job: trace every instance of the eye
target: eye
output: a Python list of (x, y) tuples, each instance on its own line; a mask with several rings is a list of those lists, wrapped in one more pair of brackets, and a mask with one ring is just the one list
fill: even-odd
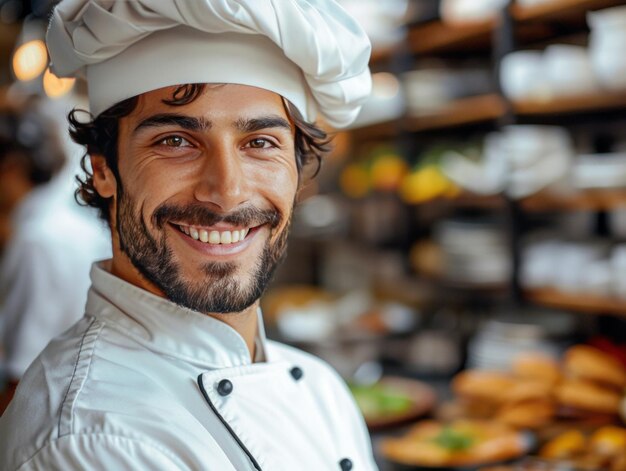
[(256, 138), (250, 141), (249, 142), (249, 147), (256, 149), (261, 149), (275, 147), (277, 146), (269, 140), (264, 138)]
[(170, 147), (188, 147), (192, 144), (186, 139), (181, 136), (177, 135), (172, 135), (164, 138), (159, 141), (158, 144), (163, 145)]

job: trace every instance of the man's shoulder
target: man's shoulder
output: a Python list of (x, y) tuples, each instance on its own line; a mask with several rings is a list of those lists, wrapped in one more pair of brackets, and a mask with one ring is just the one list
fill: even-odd
[[(167, 392), (162, 386), (163, 378), (158, 373), (161, 369), (169, 367), (158, 362), (166, 362), (165, 356), (157, 354), (98, 318), (87, 314), (65, 332), (52, 340), (33, 362), (20, 381), (14, 399), (7, 410), (8, 417), (13, 412), (18, 415), (24, 415), (29, 410), (38, 412), (34, 419), (48, 420), (58, 429), (55, 433), (61, 435), (79, 430), (83, 426), (92, 428), (100, 415), (124, 414), (140, 406), (147, 408), (154, 400), (158, 403)], [(4, 416), (0, 424), (4, 425)]]
[(78, 359), (84, 345), (84, 339), (94, 327), (94, 320), (85, 317), (59, 337), (50, 342), (44, 350), (33, 362), (20, 381), (14, 397), (0, 420), (0, 435), (7, 438), (0, 441), (0, 459), (3, 464), (10, 463), (23, 462), (52, 441), (58, 438), (62, 427), (60, 419), (72, 385), (76, 383), (80, 374), (77, 370), (80, 366)]
[[(69, 330), (52, 341), (33, 363), (20, 382), (13, 400), (0, 420), (0, 435), (8, 438), (0, 441), (0, 463), (12, 470), (27, 462), (39, 463), (41, 459), (80, 460), (82, 455), (90, 450), (119, 460), (120, 465), (133, 456), (144, 456), (146, 461), (155, 465), (169, 462), (169, 469), (179, 469), (170, 448), (191, 446), (194, 437), (175, 435), (188, 429), (192, 435), (196, 431), (179, 403), (172, 401), (167, 391), (149, 374), (138, 368), (151, 352), (130, 344), (124, 344), (122, 338), (95, 317), (85, 316)], [(157, 443), (153, 437), (166, 437)], [(153, 454), (154, 462), (147, 460)]]

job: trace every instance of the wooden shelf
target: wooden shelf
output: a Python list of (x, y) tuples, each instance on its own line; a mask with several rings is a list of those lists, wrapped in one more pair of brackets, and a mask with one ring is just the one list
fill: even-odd
[(521, 200), (521, 205), (524, 210), (533, 212), (570, 210), (571, 211), (594, 211), (609, 210), (626, 206), (626, 189), (608, 189), (604, 190), (590, 190), (582, 191), (567, 195), (561, 195), (549, 192), (541, 192), (537, 194)]
[(532, 21), (538, 21), (561, 20), (563, 16), (582, 15), (591, 10), (597, 10), (614, 6), (624, 4), (624, 0), (550, 0), (531, 6), (525, 6), (514, 3), (511, 7), (511, 13), (514, 19), (521, 22)]
[[(565, 195), (552, 193), (548, 191), (538, 193), (520, 200), (519, 202), (523, 210), (529, 212), (572, 211), (596, 211), (609, 210), (621, 207), (626, 207), (626, 189), (609, 189), (605, 190), (588, 190)], [(450, 206), (456, 208), (470, 208), (496, 210), (505, 208), (505, 198), (501, 195), (481, 195), (465, 192), (459, 196), (451, 199), (438, 199), (422, 203), (424, 205)]]
[(447, 105), (435, 114), (407, 118), (406, 127), (406, 131), (415, 132), (471, 124), (475, 124), (497, 119), (505, 113), (506, 109), (506, 104), (502, 98), (496, 94), (490, 94), (488, 95), (478, 96), (456, 100)]
[[(625, 0), (546, 0), (545, 2), (530, 6), (525, 6), (514, 3), (511, 7), (511, 14), (516, 24), (516, 37), (522, 44), (564, 33), (557, 27), (567, 25), (578, 30), (586, 24), (586, 12), (594, 10), (598, 10), (626, 4)], [(480, 50), (490, 50), (492, 46), (492, 37), (494, 32), (499, 26), (499, 18), (488, 19), (464, 23), (447, 23), (441, 20), (434, 21), (410, 28), (408, 34), (409, 50), (418, 55), (457, 53)], [(376, 60), (389, 55), (389, 50), (380, 56), (376, 55)]]
[(460, 99), (450, 103), (435, 113), (417, 117), (410, 116), (391, 121), (382, 122), (351, 129), (355, 136), (361, 139), (373, 140), (394, 137), (403, 131), (408, 132), (417, 132), (486, 122), (497, 119), (506, 112), (506, 102), (496, 94), (487, 95)]
[(503, 283), (499, 282), (479, 283), (474, 283), (466, 281), (460, 281), (448, 279), (442, 276), (437, 276), (430, 274), (418, 273), (417, 278), (420, 282), (435, 288), (439, 289), (457, 291), (478, 292), (483, 293), (487, 292), (500, 293), (505, 293), (509, 288), (509, 284), (505, 282)]
[[(393, 121), (384, 122), (353, 129), (355, 133), (364, 138), (371, 139), (389, 138), (397, 135), (400, 131), (419, 132), (481, 123), (499, 119), (507, 112), (507, 105), (505, 100), (497, 94), (489, 94), (456, 100), (443, 107), (436, 113), (415, 117), (408, 117)], [(532, 100), (516, 101), (512, 103), (514, 113), (519, 116), (543, 116), (598, 112), (622, 109), (626, 110), (626, 91), (618, 92), (602, 92), (585, 95), (555, 98), (550, 100)]]
[(442, 52), (448, 52), (454, 50), (465, 50), (480, 47), (490, 47), (491, 36), (497, 24), (496, 20), (490, 19), (485, 21), (480, 21), (463, 24), (448, 24), (442, 21), (435, 21), (424, 24), (409, 30), (408, 39), (411, 51), (417, 54), (426, 54)]
[(626, 317), (626, 300), (581, 293), (572, 294), (570, 293), (564, 293), (552, 288), (535, 289), (524, 291), (526, 299), (536, 304), (548, 307), (568, 310), (585, 313), (600, 314), (612, 314)]
[(622, 108), (626, 108), (626, 91), (619, 92), (602, 92), (585, 95), (555, 98), (548, 100), (534, 100), (514, 101), (513, 106), (515, 113), (519, 115), (538, 115), (561, 114), (584, 112), (599, 111)]
[[(499, 25), (499, 19), (490, 19), (465, 23), (456, 23), (452, 24), (441, 21), (435, 21), (418, 26), (409, 30), (408, 39), (411, 51), (416, 54), (430, 54), (452, 52), (461, 52), (479, 48), (487, 50), (491, 48), (491, 41), (493, 32)], [(516, 33), (518, 39), (524, 42), (552, 35), (556, 32), (544, 24), (549, 22), (560, 23), (575, 20), (576, 24), (585, 22), (585, 15), (587, 11), (607, 8), (618, 5), (625, 4), (624, 0), (552, 0), (532, 6), (522, 6), (514, 3), (511, 7), (511, 14), (519, 27)]]
[(400, 120), (388, 121), (367, 125), (361, 127), (353, 128), (349, 130), (354, 137), (359, 140), (366, 140), (368, 141), (392, 138), (400, 133), (402, 129), (403, 121), (401, 118)]
[(456, 208), (472, 208), (493, 210), (504, 209), (505, 205), (505, 201), (502, 195), (481, 195), (469, 192), (465, 192), (452, 200), (447, 201), (453, 201)]
[[(490, 50), (493, 32), (499, 25), (499, 19), (495, 18), (488, 19), (464, 23), (447, 23), (441, 20), (433, 21), (413, 27), (408, 31), (408, 41), (411, 51), (416, 54), (421, 55), (456, 52), (480, 49)], [(514, 3), (511, 7), (511, 14), (519, 29), (516, 33), (523, 42), (552, 35), (556, 32), (551, 28), (546, 28), (546, 23), (559, 23), (573, 20), (584, 25), (586, 12), (610, 7), (625, 4), (625, 0), (546, 0), (545, 2), (530, 6), (524, 6)], [(389, 55), (390, 51), (375, 51), (373, 62)]]
[[(610, 210), (620, 207), (626, 207), (626, 188), (624, 189), (589, 190), (565, 195), (544, 191), (520, 200), (519, 203), (524, 211), (531, 212), (570, 211), (595, 211)], [(457, 209), (462, 208), (493, 210), (505, 209), (506, 201), (502, 195), (481, 195), (465, 192), (457, 197), (450, 199), (440, 198), (422, 203), (417, 206), (426, 206), (449, 207)]]
[(496, 210), (500, 210), (505, 208), (505, 199), (500, 195), (481, 195), (469, 192), (464, 192), (453, 198), (438, 198), (417, 204), (418, 207), (424, 207), (424, 206), (441, 208), (446, 209), (450, 208), (459, 209), (473, 209)]

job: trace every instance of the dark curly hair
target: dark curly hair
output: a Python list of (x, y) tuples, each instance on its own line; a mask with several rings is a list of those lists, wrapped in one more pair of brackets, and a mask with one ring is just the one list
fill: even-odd
[[(79, 204), (97, 208), (101, 218), (109, 222), (109, 214), (111, 199), (100, 197), (93, 184), (93, 174), (90, 169), (89, 160), (90, 155), (98, 154), (104, 156), (107, 164), (119, 182), (120, 181), (117, 163), (118, 120), (130, 114), (137, 107), (138, 97), (136, 96), (125, 100), (109, 108), (94, 119), (88, 112), (78, 109), (72, 110), (68, 117), (70, 125), (70, 134), (73, 140), (87, 149), (81, 161), (81, 166), (84, 176), (78, 175), (76, 179), (79, 185), (74, 196)], [(304, 167), (312, 163), (317, 164), (313, 177), (319, 172), (324, 155), (329, 152), (331, 139), (326, 132), (313, 124), (306, 122), (299, 111), (285, 99), (287, 112), (295, 127), (295, 155), (299, 178), (300, 179)], [(207, 84), (185, 84), (177, 87), (174, 91), (171, 99), (163, 100), (167, 105), (180, 106), (193, 102), (204, 90)], [(82, 122), (79, 118), (80, 113), (89, 115), (89, 120)]]

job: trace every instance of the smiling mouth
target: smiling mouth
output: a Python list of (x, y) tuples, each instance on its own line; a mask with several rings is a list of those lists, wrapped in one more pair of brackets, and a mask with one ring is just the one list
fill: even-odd
[(235, 230), (225, 231), (209, 230), (204, 228), (193, 226), (189, 226), (178, 224), (173, 224), (178, 230), (195, 240), (212, 245), (223, 245), (234, 244), (243, 241), (248, 235), (250, 231), (257, 228), (247, 228)]

